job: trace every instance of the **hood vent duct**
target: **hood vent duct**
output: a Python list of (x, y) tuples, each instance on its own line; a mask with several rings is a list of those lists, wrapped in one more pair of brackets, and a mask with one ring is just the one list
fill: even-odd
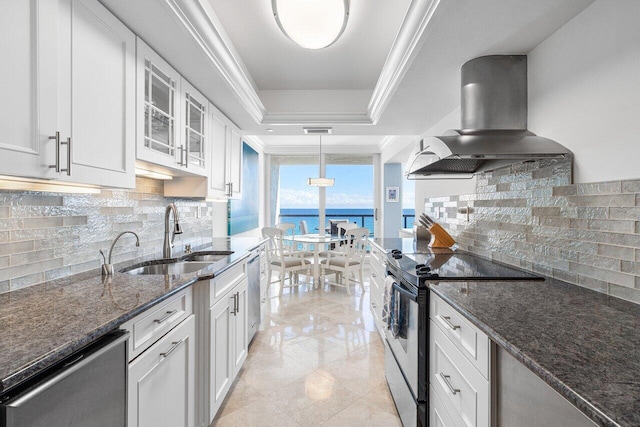
[(446, 131), (443, 136), (422, 138), (412, 154), (407, 167), (407, 176), (411, 179), (456, 178), (470, 178), (474, 174), (491, 170), (517, 163), (547, 158), (563, 158), (571, 155), (570, 151), (555, 141), (538, 136), (527, 130), (527, 57), (523, 55), (494, 55), (472, 59), (463, 65), (461, 71), (461, 119), (462, 129)]

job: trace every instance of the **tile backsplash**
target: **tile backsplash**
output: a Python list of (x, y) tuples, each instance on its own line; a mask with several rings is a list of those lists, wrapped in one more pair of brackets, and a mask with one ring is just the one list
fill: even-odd
[(191, 244), (194, 248), (212, 242), (213, 204), (198, 200), (164, 198), (163, 181), (137, 177), (134, 190), (105, 189), (99, 194), (86, 195), (13, 191), (0, 191), (0, 293), (18, 289), (69, 275), (100, 268), (102, 261), (98, 250), (102, 249), (107, 255), (112, 241), (120, 232), (129, 230), (137, 233), (140, 238), (140, 247), (135, 247), (133, 236), (122, 236), (114, 250), (112, 262), (133, 261), (161, 255), (164, 236), (164, 218), (166, 206), (172, 202), (176, 203), (184, 234), (176, 236), (174, 251), (182, 251), (185, 244)]
[(640, 180), (614, 181), (571, 185), (571, 160), (547, 160), (523, 164), (478, 175), (475, 194), (426, 199), (424, 212), (434, 217), (456, 238), (460, 248), (502, 262), (631, 301), (640, 304)]

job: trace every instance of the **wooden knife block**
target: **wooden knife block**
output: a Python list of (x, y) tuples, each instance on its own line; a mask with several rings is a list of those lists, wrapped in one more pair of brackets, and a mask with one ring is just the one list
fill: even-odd
[(442, 228), (439, 224), (434, 224), (430, 227), (429, 231), (431, 234), (431, 240), (429, 246), (433, 248), (449, 248), (453, 246), (456, 242), (447, 231)]

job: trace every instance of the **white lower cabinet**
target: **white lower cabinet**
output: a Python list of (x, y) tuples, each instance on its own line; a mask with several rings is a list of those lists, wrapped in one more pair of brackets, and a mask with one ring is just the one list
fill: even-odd
[(384, 301), (384, 292), (386, 269), (385, 261), (386, 257), (386, 252), (380, 247), (371, 242), (370, 261), (370, 310), (373, 316), (378, 331), (383, 339), (386, 326), (383, 322), (382, 317), (382, 312)]
[(191, 315), (129, 364), (128, 395), (128, 427), (190, 427), (194, 425), (195, 389), (195, 316)]
[(490, 346), (488, 336), (465, 319), (451, 306), (432, 292), (430, 296), (429, 347), (430, 425), (470, 427), (489, 427), (491, 423), (491, 397)]
[(441, 399), (431, 385), (429, 388), (429, 427), (454, 427), (463, 424), (459, 417), (455, 421), (445, 408)]
[(198, 321), (197, 374), (197, 385), (199, 396), (197, 404), (197, 426), (208, 426), (216, 415), (232, 384), (247, 357), (248, 351), (248, 325), (247, 294), (248, 282), (246, 274), (246, 262), (235, 266), (208, 282), (202, 282), (196, 285), (195, 308)]

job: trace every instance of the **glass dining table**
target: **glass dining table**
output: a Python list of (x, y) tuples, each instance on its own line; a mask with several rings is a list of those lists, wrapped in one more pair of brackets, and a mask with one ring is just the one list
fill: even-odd
[[(299, 235), (288, 235), (283, 237), (284, 241), (292, 242), (294, 246), (301, 243), (304, 249), (305, 250), (313, 253), (313, 270), (314, 286), (316, 289), (319, 282), (320, 271), (319, 258), (319, 254), (321, 250), (325, 250), (329, 245), (338, 243), (346, 238), (335, 234), (327, 234), (323, 235), (317, 234), (301, 234)], [(309, 246), (312, 246), (312, 250), (309, 250)]]

